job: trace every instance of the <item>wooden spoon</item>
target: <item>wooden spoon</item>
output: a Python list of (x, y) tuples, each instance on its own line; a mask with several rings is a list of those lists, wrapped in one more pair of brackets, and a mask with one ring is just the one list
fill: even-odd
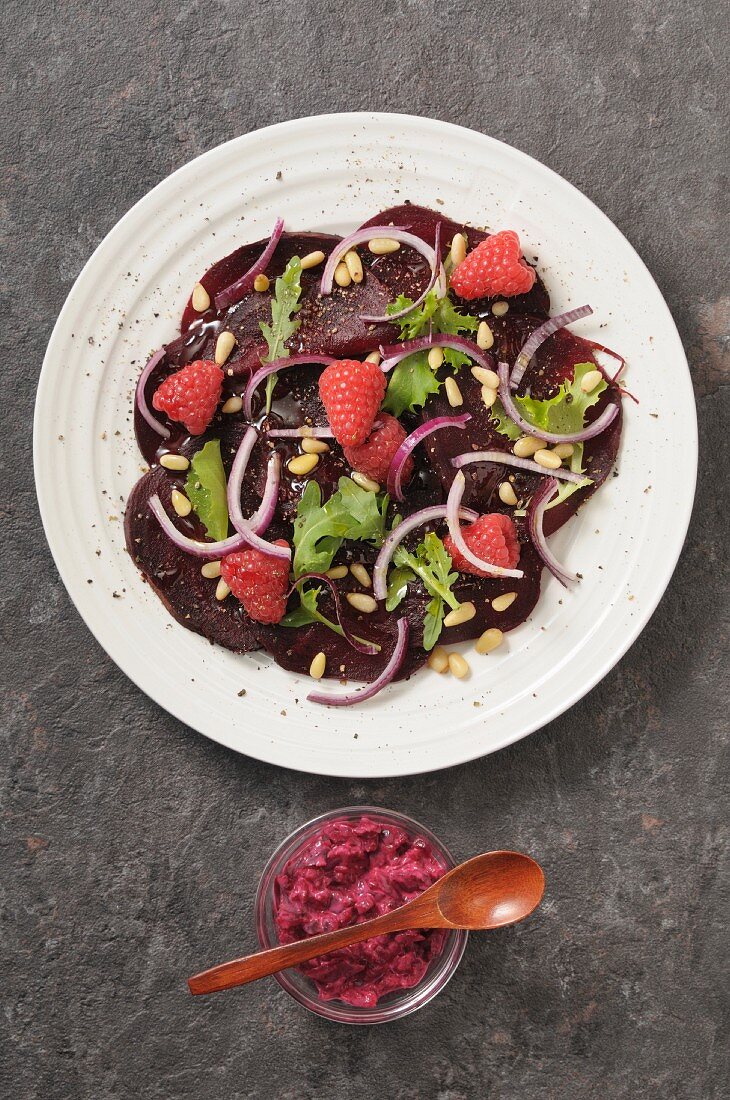
[(530, 914), (540, 902), (544, 891), (544, 875), (539, 865), (527, 855), (509, 851), (496, 851), (474, 857), (451, 870), (415, 899), (392, 911), (362, 923), (267, 950), (215, 966), (188, 979), (191, 994), (206, 994), (249, 983), (343, 947), (383, 934), (412, 929), (492, 929), (519, 922)]

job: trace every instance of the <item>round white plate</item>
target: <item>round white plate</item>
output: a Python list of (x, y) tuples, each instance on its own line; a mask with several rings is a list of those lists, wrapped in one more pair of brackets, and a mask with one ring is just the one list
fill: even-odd
[[(37, 490), (46, 534), (63, 581), (86, 623), (119, 667), (161, 706), (201, 733), (244, 754), (301, 771), (351, 777), (378, 777), (439, 769), (493, 752), (540, 727), (575, 703), (607, 673), (640, 633), (665, 589), (684, 541), (697, 474), (694, 401), (686, 359), (668, 308), (649, 273), (626, 239), (586, 197), (537, 161), (484, 135), (430, 119), (390, 114), (342, 114), (301, 119), (257, 131), (224, 144), (180, 169), (144, 197), (110, 232), (86, 265), (65, 303), (47, 350), (37, 396), (34, 443)], [(173, 338), (189, 291), (207, 266), (240, 244), (267, 236), (278, 213), (285, 217), (287, 229), (346, 232), (379, 210), (408, 199), (480, 226), (516, 229), (549, 287), (554, 312), (589, 301), (596, 313), (574, 329), (622, 352), (628, 360), (626, 382), (641, 404), (625, 403), (625, 433), (618, 464), (619, 472), (553, 540), (558, 557), (584, 576), (574, 592), (567, 593), (546, 573), (537, 611), (487, 658), (470, 653), (472, 676), (462, 682), (425, 670), (359, 708), (323, 708), (304, 701), (311, 682), (282, 670), (263, 654), (237, 656), (178, 626), (142, 579), (123, 547), (123, 505), (140, 469), (131, 416), (135, 382), (148, 352)]]

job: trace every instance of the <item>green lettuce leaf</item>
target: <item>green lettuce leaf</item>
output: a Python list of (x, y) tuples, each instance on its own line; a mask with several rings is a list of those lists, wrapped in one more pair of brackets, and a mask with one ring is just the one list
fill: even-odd
[[(301, 283), (301, 260), (297, 257), (291, 257), (282, 275), (276, 279), (274, 294), (272, 301), (272, 323), (258, 322), (268, 346), (268, 354), (262, 358), (262, 364), (290, 355), (284, 344), (299, 329), (300, 321), (295, 317), (301, 307), (300, 299), (302, 290)], [(266, 413), (270, 411), (272, 395), (278, 376), (274, 374), (267, 377), (266, 390)]]
[(436, 643), (441, 633), (447, 605), (454, 610), (461, 605), (452, 590), (454, 584), (458, 579), (458, 573), (453, 570), (452, 561), (441, 539), (431, 531), (412, 554), (401, 545), (396, 549), (393, 560), (398, 569), (410, 570), (414, 575), (419, 577), (432, 598), (427, 606), (424, 618), (424, 649), (429, 652)]
[(490, 419), (493, 421), (497, 431), (512, 441), (517, 441), (523, 434), (521, 430), (517, 424), (509, 418), (499, 399), (497, 399), (492, 407)]
[(407, 411), (412, 412), (424, 405), (429, 395), (439, 391), (440, 383), (428, 364), (427, 352), (421, 351), (408, 356), (395, 366), (391, 372), (382, 408), (397, 418)]
[(572, 380), (564, 380), (554, 397), (544, 400), (533, 399), (529, 396), (514, 398), (515, 403), (525, 419), (539, 428), (559, 434), (571, 434), (583, 429), (586, 411), (597, 403), (601, 395), (607, 389), (607, 383), (604, 378), (590, 393), (584, 393), (581, 388), (582, 379), (588, 372), (596, 369), (594, 362), (575, 364)]
[(293, 538), (295, 550), (293, 565), (295, 578), (307, 572), (324, 572), (330, 568), (333, 559), (345, 539), (371, 542), (377, 546), (382, 545), (385, 529), (385, 517), (389, 499), (387, 495), (375, 494), (362, 489), (349, 478), (342, 477), (339, 481), (338, 490), (322, 505), (320, 486), (314, 481), (309, 481), (299, 502), (295, 521)]
[[(571, 496), (579, 489), (592, 484), (591, 478), (585, 477), (580, 483), (561, 481), (558, 482), (558, 492), (546, 507), (546, 511), (561, 504)], [(573, 444), (574, 448), (570, 461), (570, 470), (576, 473), (584, 473), (583, 462), (583, 458), (584, 446), (582, 442)]]
[(192, 505), (195, 512), (205, 527), (209, 537), (217, 542), (227, 537), (229, 521), (226, 494), (226, 477), (222, 461), (219, 440), (211, 440), (193, 456), (185, 487), (186, 494)]

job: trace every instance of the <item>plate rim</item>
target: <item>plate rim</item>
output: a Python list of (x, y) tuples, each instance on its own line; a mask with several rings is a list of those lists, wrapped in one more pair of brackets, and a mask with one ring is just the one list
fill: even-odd
[[(72, 603), (88, 630), (118, 668), (150, 699), (185, 726), (243, 756), (301, 773), (353, 779), (372, 779), (433, 773), (486, 757), (534, 733), (568, 711), (587, 694), (616, 666), (645, 628), (666, 591), (684, 546), (694, 506), (698, 467), (698, 432), (696, 402), (686, 355), (677, 327), (661, 289), (636, 249), (619, 228), (591, 198), (549, 166), (512, 145), (477, 130), (422, 114), (358, 111), (308, 115), (248, 131), (219, 144), (189, 160), (163, 178), (135, 202), (102, 238), (73, 282), (51, 332), (37, 383), (33, 422), (33, 463), (36, 494), (45, 536), (57, 570)], [(524, 161), (562, 188), (567, 188), (619, 237), (655, 289), (677, 351), (685, 367), (692, 396), (690, 422), (683, 425), (684, 467), (691, 458), (690, 490), (677, 503), (673, 529), (682, 535), (674, 541), (672, 553), (665, 557), (652, 594), (627, 628), (623, 639), (589, 676), (536, 719), (527, 721), (517, 732), (507, 732), (486, 749), (466, 747), (447, 763), (421, 766), (415, 761), (389, 762), (389, 770), (330, 770), (282, 760), (282, 752), (246, 751), (224, 732), (215, 733), (194, 723), (173, 700), (160, 698), (155, 685), (144, 685), (128, 670), (111, 634), (102, 639), (90, 623), (90, 610), (83, 601), (84, 588), (76, 584), (65, 555), (62, 534), (49, 522), (51, 487), (44, 483), (39, 457), (44, 384), (48, 385), (57, 346), (87, 272), (100, 252), (121, 236), (140, 208), (163, 188), (198, 171), (206, 160), (212, 160), (226, 150), (262, 133), (274, 137), (315, 122), (327, 127), (351, 124), (412, 124), (430, 127), (441, 136), (464, 134), (501, 149)]]

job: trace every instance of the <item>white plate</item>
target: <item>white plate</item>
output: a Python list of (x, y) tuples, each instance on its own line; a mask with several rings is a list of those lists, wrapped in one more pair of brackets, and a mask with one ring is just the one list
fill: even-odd
[[(430, 119), (386, 114), (344, 114), (301, 119), (252, 133), (220, 146), (174, 173), (139, 202), (106, 237), (79, 276), (58, 319), (46, 355), (38, 391), (34, 432), (37, 489), (45, 530), (62, 579), (85, 622), (119, 667), (160, 705), (201, 733), (251, 757), (304, 771), (348, 777), (385, 776), (435, 770), (490, 753), (532, 732), (571, 706), (605, 675), (640, 633), (668, 584), (684, 539), (692, 505), (696, 471), (696, 422), (688, 366), (672, 319), (654, 280), (625, 238), (591, 202), (553, 172), (527, 156), (484, 135)], [(556, 554), (585, 579), (568, 595), (547, 575), (534, 617), (508, 636), (508, 644), (486, 658), (471, 654), (472, 676), (463, 682), (424, 671), (359, 708), (329, 710), (303, 701), (311, 682), (284, 671), (263, 655), (236, 656), (179, 627), (144, 582), (124, 549), (123, 504), (141, 469), (130, 415), (135, 381), (148, 352), (173, 337), (189, 290), (206, 267), (238, 245), (266, 236), (279, 212), (290, 229), (345, 232), (381, 209), (408, 200), (439, 208), (457, 220), (519, 231), (527, 255), (538, 254), (554, 312), (589, 300), (596, 314), (574, 328), (625, 353), (629, 365), (627, 383), (641, 404), (627, 403), (619, 472), (554, 539)]]

